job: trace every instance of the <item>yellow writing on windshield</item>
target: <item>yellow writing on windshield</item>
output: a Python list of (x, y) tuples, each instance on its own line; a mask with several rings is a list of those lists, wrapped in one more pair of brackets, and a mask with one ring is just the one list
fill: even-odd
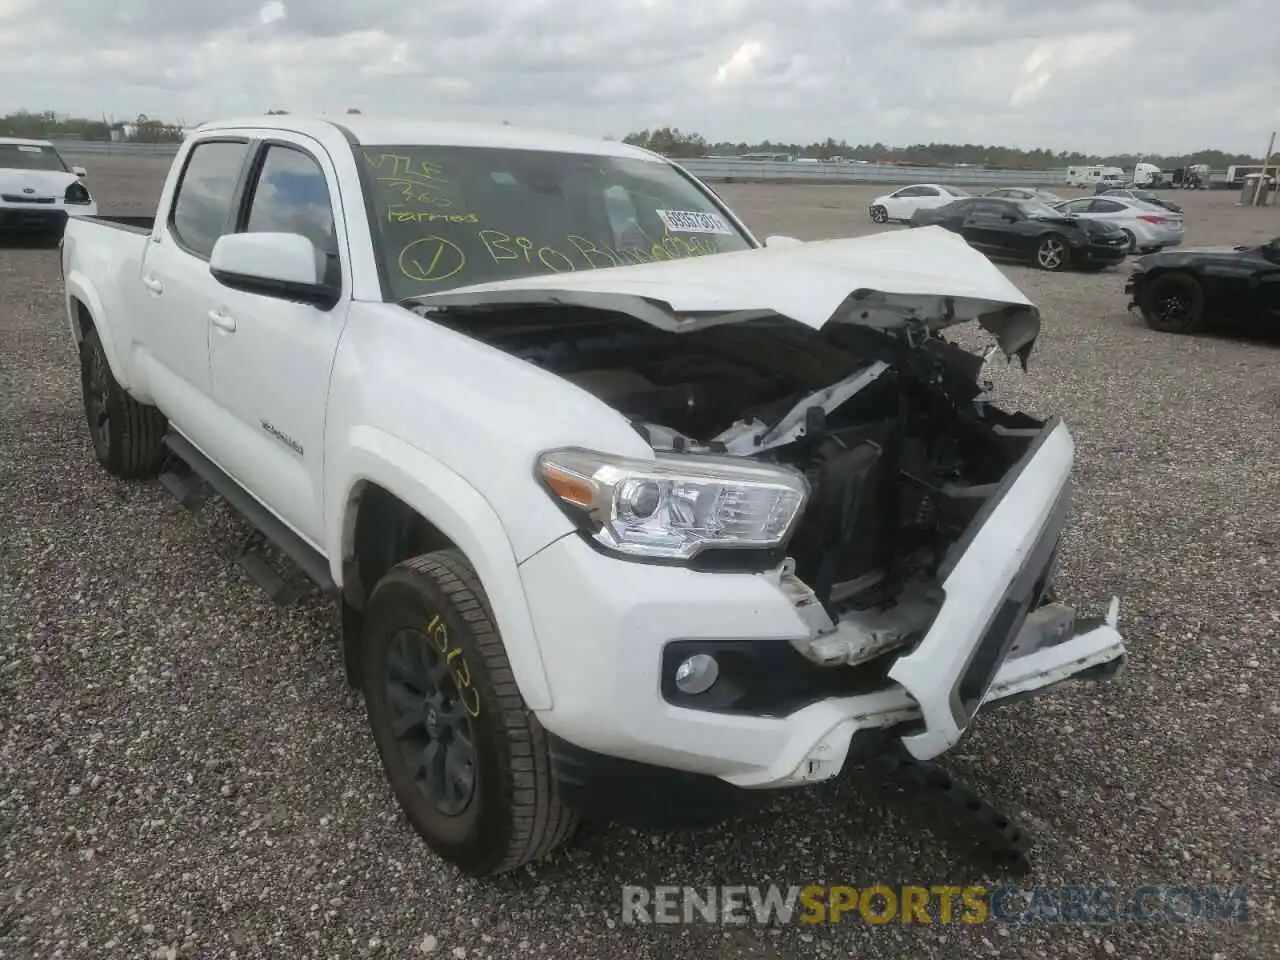
[(465, 253), (455, 244), (439, 236), (426, 236), (410, 242), (401, 251), (398, 258), (399, 268), (404, 276), (417, 282), (434, 283), (446, 280), (461, 272), (466, 263)]
[(576, 269), (572, 260), (561, 251), (547, 245), (537, 246), (529, 238), (522, 236), (515, 236), (496, 230), (481, 230), (477, 234), (495, 264), (513, 260), (522, 260), (526, 263), (533, 264), (535, 260), (546, 268), (555, 272), (568, 272)]
[(447, 176), (442, 166), (424, 158), (413, 158), (402, 154), (382, 153), (375, 156), (365, 152), (364, 156), (367, 163), (380, 174), (375, 179), (411, 202), (443, 208), (456, 207), (452, 194), (456, 192), (456, 186)]
[(488, 229), (479, 231), (478, 235), (494, 263), (517, 260), (530, 264), (540, 263), (548, 269), (558, 272), (578, 269), (579, 264), (588, 269), (628, 265), (711, 254), (719, 252), (715, 241), (704, 238), (688, 239), (670, 236), (646, 249), (637, 247), (613, 248), (580, 235), (566, 235), (564, 247), (538, 244), (528, 237)]
[(422, 223), (475, 224), (480, 223), (480, 218), (474, 213), (461, 214), (436, 211), (427, 211), (406, 209), (403, 205), (391, 205), (386, 208), (387, 219), (392, 223)]

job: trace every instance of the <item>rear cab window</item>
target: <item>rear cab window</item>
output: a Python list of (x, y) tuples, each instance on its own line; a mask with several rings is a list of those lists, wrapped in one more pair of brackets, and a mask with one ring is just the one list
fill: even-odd
[(188, 156), (177, 187), (169, 219), (169, 230), (178, 246), (191, 255), (208, 260), (218, 238), (231, 229), (233, 200), (249, 147), (246, 141), (220, 140), (207, 140), (196, 143)]
[(354, 148), (366, 180), (365, 200), (374, 230), (375, 251), (389, 280), (389, 295), (397, 300), (467, 285), (533, 275), (577, 271), (746, 250), (754, 245), (710, 195), (668, 163), (635, 158), (486, 147), (363, 145)]

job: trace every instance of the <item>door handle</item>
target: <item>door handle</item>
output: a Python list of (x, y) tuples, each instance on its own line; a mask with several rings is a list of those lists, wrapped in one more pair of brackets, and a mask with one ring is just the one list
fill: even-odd
[(142, 280), (144, 287), (152, 293), (158, 295), (163, 292), (164, 286), (160, 280), (154, 277), (144, 276)]
[(213, 309), (208, 312), (208, 316), (210, 320), (215, 326), (224, 331), (230, 333), (235, 332), (236, 328), (236, 322), (231, 316), (219, 309)]

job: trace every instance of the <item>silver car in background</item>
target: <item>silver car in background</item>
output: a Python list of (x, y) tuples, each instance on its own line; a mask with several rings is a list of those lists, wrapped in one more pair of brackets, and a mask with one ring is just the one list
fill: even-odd
[(1130, 238), (1129, 253), (1149, 253), (1181, 245), (1184, 233), (1184, 216), (1138, 199), (1108, 195), (1087, 197), (1054, 204), (1057, 210), (1084, 219), (1105, 221), (1122, 229)]

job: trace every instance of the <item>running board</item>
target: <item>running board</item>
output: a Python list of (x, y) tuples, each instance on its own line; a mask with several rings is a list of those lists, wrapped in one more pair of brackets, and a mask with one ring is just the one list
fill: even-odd
[[(328, 561), (253, 497), (237, 482), (217, 466), (180, 434), (169, 432), (163, 442), (212, 492), (220, 496), (255, 528), (261, 539), (251, 537), (242, 549), (236, 561), (250, 578), (277, 603), (286, 603), (298, 596), (284, 577), (277, 573), (262, 552), (262, 540), (270, 542), (324, 592), (332, 595), (338, 592), (329, 570)], [(194, 499), (183, 479), (174, 473), (174, 479), (164, 485), (173, 493), (175, 485), (186, 497), (174, 494), (184, 506)]]

